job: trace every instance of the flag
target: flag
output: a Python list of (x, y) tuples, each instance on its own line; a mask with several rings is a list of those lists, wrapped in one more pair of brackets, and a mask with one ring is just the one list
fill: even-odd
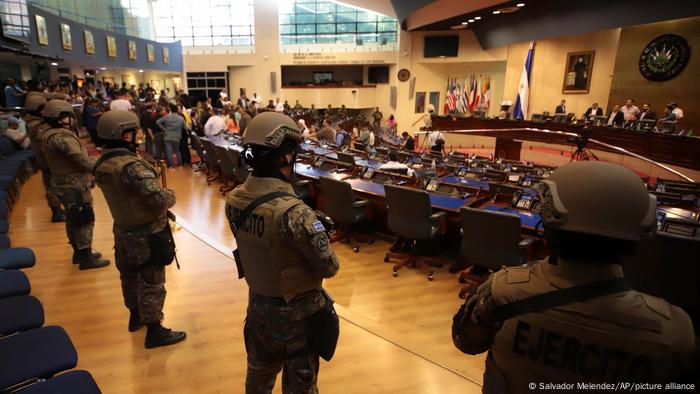
[(476, 86), (475, 77), (472, 75), (470, 79), (470, 85), (468, 103), (469, 101), (469, 111), (473, 113), (475, 108), (476, 92)]
[(484, 90), (484, 92), (482, 100), (482, 106), (483, 110), (487, 111), (490, 109), (491, 91), (491, 86), (490, 88), (491, 83), (490, 78), (488, 78), (485, 83)]
[(448, 79), (447, 84), (447, 88), (445, 98), (444, 110), (444, 114), (447, 115), (449, 111), (450, 93), (450, 85), (451, 81), (452, 80)]
[(466, 113), (468, 109), (468, 104), (467, 100), (468, 92), (466, 79), (462, 81), (463, 88), (460, 96), (459, 97), (460, 102), (462, 107), (462, 113)]
[(531, 71), (535, 42), (531, 40), (523, 71), (521, 77), (517, 95), (513, 112), (513, 117), (516, 119), (526, 119), (528, 112), (529, 90), (529, 79)]
[(481, 76), (480, 76), (476, 83), (475, 98), (474, 108), (479, 111), (481, 110), (482, 90), (482, 81), (483, 77)]

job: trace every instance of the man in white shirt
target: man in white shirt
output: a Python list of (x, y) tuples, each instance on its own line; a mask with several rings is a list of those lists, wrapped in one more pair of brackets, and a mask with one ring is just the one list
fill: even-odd
[(684, 117), (683, 110), (680, 108), (679, 108), (678, 104), (674, 102), (673, 102), (668, 105), (672, 105), (674, 108), (672, 112), (674, 113), (677, 120), (679, 120)]
[(210, 117), (207, 121), (204, 126), (204, 132), (205, 136), (213, 136), (218, 134), (226, 129), (226, 124), (220, 115), (218, 111)]
[(262, 101), (262, 98), (255, 93), (254, 92), (253, 97), (251, 100), (251, 104), (252, 103), (255, 109), (260, 109), (260, 105)]
[(275, 107), (275, 111), (278, 112), (284, 112), (284, 104), (281, 102), (279, 97), (276, 98)]
[(631, 122), (635, 120), (638, 116), (640, 111), (638, 107), (634, 104), (634, 100), (630, 99), (628, 99), (625, 106), (621, 108), (622, 113), (623, 111), (624, 121), (627, 122)]
[(121, 91), (118, 95), (116, 99), (111, 101), (110, 106), (110, 110), (121, 110), (130, 111), (132, 110), (132, 106), (130, 102), (129, 101), (125, 99), (125, 92)]
[(398, 162), (398, 154), (394, 151), (390, 151), (388, 157), (389, 161), (383, 164), (378, 168), (381, 170), (392, 172), (404, 173), (409, 176), (413, 176), (414, 172), (410, 167), (405, 164)]
[(5, 131), (5, 135), (19, 146), (24, 150), (29, 149), (30, 141), (26, 132), (24, 121), (10, 116), (7, 120), (8, 126), (7, 130)]
[(445, 140), (444, 134), (439, 131), (436, 130), (431, 132), (428, 137), (428, 148), (429, 148), (435, 145), (436, 141), (439, 139)]

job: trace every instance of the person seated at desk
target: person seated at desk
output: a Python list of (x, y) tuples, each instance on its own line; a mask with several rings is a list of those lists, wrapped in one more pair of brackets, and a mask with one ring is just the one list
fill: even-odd
[(673, 106), (669, 104), (665, 107), (664, 112), (664, 116), (658, 120), (657, 125), (664, 121), (676, 121), (677, 119), (677, 115), (673, 112), (674, 108)]
[(308, 127), (306, 126), (305, 121), (304, 119), (299, 119), (297, 122), (299, 127), (302, 131), (302, 135), (304, 139), (307, 139), (311, 137), (311, 133)]
[(402, 148), (408, 151), (413, 152), (415, 149), (415, 142), (413, 138), (411, 138), (408, 132), (404, 131), (402, 134)]
[(566, 100), (561, 100), (561, 101), (560, 105), (556, 106), (555, 110), (555, 114), (566, 114)]
[(673, 107), (673, 111), (672, 111), (675, 115), (675, 120), (681, 120), (684, 116), (683, 110), (680, 108), (676, 102), (672, 102), (668, 104)]
[(214, 115), (210, 116), (205, 125), (204, 126), (204, 132), (205, 136), (214, 136), (227, 129), (227, 126), (223, 119), (220, 115), (220, 110), (216, 108)]
[(405, 164), (398, 162), (399, 158), (396, 151), (390, 151), (388, 155), (389, 161), (382, 164), (379, 168), (379, 170), (398, 173), (403, 174), (410, 176), (414, 176), (414, 171), (410, 167)]
[(24, 121), (21, 121), (15, 117), (9, 117), (7, 120), (8, 127), (5, 131), (5, 135), (23, 150), (28, 149), (30, 145), (30, 141), (27, 135), (25, 126)]
[(624, 117), (624, 113), (620, 110), (620, 106), (618, 105), (614, 105), (611, 113), (610, 114), (606, 123), (607, 126), (619, 127), (622, 126), (625, 120)]
[(597, 102), (595, 102), (585, 111), (584, 115), (584, 119), (589, 120), (594, 120), (598, 116), (603, 116), (603, 112), (602, 108), (600, 108)]
[(335, 144), (335, 132), (333, 128), (332, 128), (328, 119), (325, 119), (323, 123), (322, 129), (316, 133), (316, 137), (318, 141), (330, 144)]
[(432, 153), (438, 153), (444, 156), (446, 155), (445, 146), (445, 141), (442, 139), (437, 139), (435, 143), (430, 149)]
[(636, 115), (630, 115), (625, 121), (623, 125), (623, 128), (633, 130), (637, 128), (638, 122)]
[(644, 103), (642, 107), (642, 109), (638, 116), (638, 120), (640, 121), (645, 120), (655, 120), (658, 118), (657, 117), (655, 112), (650, 110), (650, 106), (648, 103)]
[(276, 106), (275, 105), (274, 101), (271, 99), (270, 99), (267, 106), (265, 108), (266, 110), (271, 111), (275, 111)]
[(238, 112), (232, 111), (227, 110), (229, 109), (225, 109), (226, 129), (227, 132), (233, 134), (240, 134), (240, 130), (235, 114)]
[(362, 130), (359, 137), (359, 142), (363, 144), (368, 148), (374, 146), (375, 142), (375, 135), (373, 130), (367, 127), (366, 127), (362, 129)]

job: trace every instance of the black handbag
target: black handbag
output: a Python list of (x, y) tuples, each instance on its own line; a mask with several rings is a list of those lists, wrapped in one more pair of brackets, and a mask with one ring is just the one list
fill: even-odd
[(166, 266), (172, 263), (176, 256), (176, 249), (174, 240), (169, 223), (166, 223), (166, 226), (160, 231), (153, 233), (148, 236), (148, 243), (150, 247), (150, 257), (149, 262), (151, 265), (162, 266)]
[(309, 329), (309, 348), (325, 360), (330, 362), (335, 352), (339, 336), (339, 319), (334, 307), (334, 301), (324, 288), (320, 290), (326, 302), (324, 307), (309, 317), (310, 328)]

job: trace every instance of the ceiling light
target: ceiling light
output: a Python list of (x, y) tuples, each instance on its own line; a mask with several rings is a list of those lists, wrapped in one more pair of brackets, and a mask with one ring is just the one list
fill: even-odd
[(104, 70), (103, 71), (107, 69), (106, 67), (100, 67), (100, 70)]
[(481, 20), (481, 17), (479, 16), (474, 17), (475, 20)]
[(141, 69), (137, 70), (140, 72), (138, 73), (142, 73), (145, 72)]
[(476, 20), (473, 19), (469, 19), (468, 22), (472, 23)]
[(525, 5), (525, 3), (519, 3), (515, 5), (518, 7), (524, 7)]
[(468, 22), (463, 22), (460, 24), (464, 25), (468, 25)]
[(57, 66), (59, 64), (56, 62), (51, 62), (50, 64), (53, 66)]
[(495, 10), (494, 9), (493, 14), (500, 14), (501, 11), (499, 10)]

